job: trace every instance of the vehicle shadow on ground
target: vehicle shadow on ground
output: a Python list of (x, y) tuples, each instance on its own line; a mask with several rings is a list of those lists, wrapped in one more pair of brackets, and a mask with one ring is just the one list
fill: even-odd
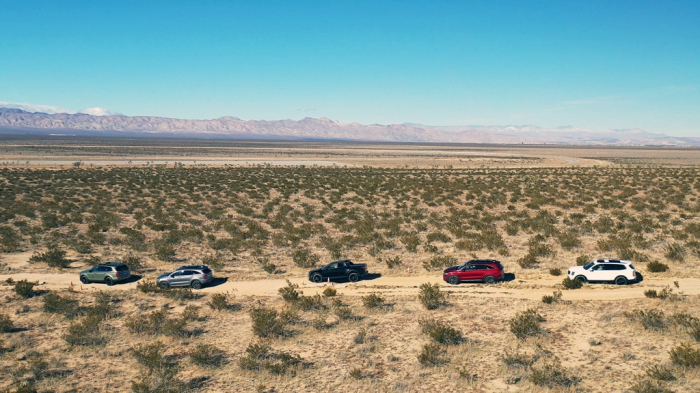
[(143, 278), (143, 276), (136, 274), (131, 276), (125, 280), (115, 283), (117, 285), (135, 283), (133, 282), (137, 282)]
[(227, 282), (229, 278), (225, 277), (216, 277), (212, 280), (213, 281), (206, 286), (211, 287), (215, 287), (223, 284)]
[(644, 279), (643, 275), (639, 272), (636, 272), (636, 281), (632, 283), (639, 283), (643, 281)]
[[(369, 273), (361, 277), (361, 279), (357, 282), (364, 281), (369, 281), (377, 279), (383, 276), (379, 273)], [(331, 282), (340, 283), (349, 283), (350, 281), (346, 278), (336, 278), (334, 279), (330, 279)], [(326, 281), (324, 281), (320, 283), (324, 283)]]
[(510, 282), (515, 280), (516, 278), (515, 274), (513, 273), (505, 273), (502, 280), (504, 282)]

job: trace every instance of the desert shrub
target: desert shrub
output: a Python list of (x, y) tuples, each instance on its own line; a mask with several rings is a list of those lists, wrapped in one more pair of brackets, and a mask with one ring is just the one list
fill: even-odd
[(349, 372), (349, 375), (353, 378), (358, 379), (362, 379), (363, 375), (363, 371), (362, 368), (358, 367), (354, 368)]
[(24, 298), (28, 298), (34, 295), (33, 287), (39, 284), (36, 282), (30, 282), (25, 279), (16, 282), (13, 289), (16, 294)]
[(277, 270), (277, 266), (274, 264), (268, 261), (262, 264), (262, 268), (266, 273), (271, 274), (275, 273)]
[(645, 297), (650, 298), (658, 298), (658, 294), (656, 290), (650, 289), (649, 290), (645, 290), (644, 293)]
[(122, 263), (126, 264), (132, 272), (141, 272), (145, 269), (145, 265), (143, 261), (139, 257), (131, 255), (124, 258), (123, 257)]
[(371, 309), (382, 307), (385, 303), (385, 299), (380, 295), (376, 293), (372, 293), (361, 297), (362, 302), (364, 307)]
[(685, 328), (690, 328), (694, 326), (700, 322), (698, 319), (686, 313), (675, 313), (671, 316), (670, 320), (675, 324), (681, 326)]
[(287, 281), (287, 285), (279, 289), (278, 292), (283, 299), (288, 302), (295, 302), (300, 299), (300, 292), (296, 290), (300, 287), (296, 284), (292, 284), (288, 279)]
[(388, 268), (392, 268), (401, 266), (402, 265), (402, 261), (400, 257), (398, 255), (392, 258), (388, 258), (385, 260), (384, 261), (386, 264)]
[(509, 327), (511, 332), (519, 339), (524, 339), (530, 336), (538, 335), (542, 332), (540, 324), (543, 320), (542, 316), (538, 313), (536, 309), (532, 308), (516, 314), (516, 316), (509, 320)]
[(647, 263), (647, 270), (650, 272), (656, 273), (665, 272), (667, 271), (669, 267), (665, 264), (655, 260), (651, 262)]
[(155, 246), (154, 255), (157, 259), (166, 262), (172, 262), (176, 254), (175, 248), (170, 244), (161, 243), (157, 243)]
[(429, 310), (433, 310), (438, 308), (445, 303), (445, 294), (440, 291), (440, 287), (438, 283), (432, 284), (428, 283), (424, 283), (420, 285), (418, 298), (421, 303), (425, 308)]
[(549, 270), (549, 274), (553, 276), (560, 276), (562, 272), (560, 268), (552, 268), (550, 269)]
[(132, 391), (140, 393), (163, 392), (176, 392), (187, 391), (185, 384), (177, 379), (177, 375), (180, 370), (180, 366), (175, 358), (165, 355), (165, 346), (159, 342), (155, 342), (150, 344), (144, 344), (131, 347), (129, 351), (138, 363), (145, 368), (145, 374), (140, 381), (132, 381)]
[(46, 264), (51, 267), (66, 268), (70, 266), (70, 261), (65, 258), (66, 254), (66, 251), (55, 248), (48, 248), (50, 249), (43, 253), (36, 253), (29, 258), (29, 263), (38, 263), (42, 262)]
[(243, 369), (257, 371), (262, 370), (266, 370), (272, 374), (279, 375), (284, 374), (288, 371), (293, 371), (302, 365), (302, 361), (301, 356), (284, 352), (274, 352), (268, 344), (264, 343), (257, 343), (251, 344), (246, 348), (246, 354), (239, 359), (239, 366)]
[(667, 328), (666, 318), (664, 312), (656, 309), (651, 309), (647, 311), (640, 310), (624, 311), (623, 314), (625, 316), (631, 321), (638, 322), (647, 330), (662, 330)]
[(521, 268), (526, 269), (536, 268), (539, 263), (535, 255), (531, 254), (532, 253), (527, 253), (527, 254), (517, 260), (517, 262)]
[(197, 299), (205, 295), (196, 293), (191, 288), (187, 287), (183, 287), (179, 288), (174, 288), (163, 290), (158, 289), (157, 292), (162, 295), (173, 300), (180, 301), (185, 301)]
[(43, 297), (43, 312), (60, 314), (70, 319), (77, 317), (81, 311), (77, 300), (64, 298), (55, 293), (49, 293)]
[(425, 367), (431, 367), (438, 366), (445, 363), (449, 362), (449, 360), (446, 356), (446, 351), (440, 344), (434, 343), (429, 343), (424, 345), (423, 345), (422, 349), (418, 356), (419, 363)]
[(284, 328), (285, 326), (283, 322), (279, 317), (278, 312), (274, 309), (262, 307), (258, 307), (250, 310), (249, 312), (252, 322), (253, 333), (257, 336), (263, 338), (278, 336), (281, 336), (285, 333)]
[(320, 331), (320, 330), (324, 330), (329, 328), (333, 326), (333, 325), (328, 323), (327, 320), (327, 314), (325, 313), (320, 313), (313, 319), (311, 324), (313, 328)]
[(634, 384), (630, 386), (629, 390), (634, 393), (673, 393), (673, 391), (665, 387), (661, 381), (645, 378), (637, 378)]
[(563, 279), (562, 284), (565, 289), (579, 289), (584, 285), (581, 281), (567, 277)]
[(367, 333), (365, 329), (363, 328), (362, 327), (354, 337), (353, 340), (355, 344), (362, 344), (365, 342), (367, 335)]
[(577, 266), (581, 266), (585, 265), (591, 261), (592, 257), (588, 255), (584, 254), (583, 255), (579, 255), (576, 259), (576, 262)]
[(321, 296), (318, 294), (311, 296), (300, 296), (297, 301), (294, 305), (298, 308), (305, 311), (326, 309), (326, 307)]
[(217, 270), (221, 270), (226, 266), (222, 259), (219, 255), (207, 255), (202, 258), (202, 264), (209, 266), (214, 269)]
[(569, 230), (567, 231), (563, 231), (558, 234), (558, 240), (562, 248), (566, 250), (571, 250), (577, 248), (581, 246), (581, 241), (579, 237), (578, 231), (574, 230)]
[(552, 295), (544, 295), (542, 298), (542, 302), (546, 304), (550, 304), (555, 303), (560, 301), (562, 297), (562, 292), (560, 291), (556, 291), (552, 293), (554, 294)]
[(160, 288), (157, 285), (155, 281), (145, 280), (140, 280), (137, 284), (137, 289), (142, 292), (145, 293), (155, 293), (160, 292)]
[(436, 241), (446, 243), (451, 241), (451, 237), (446, 234), (442, 232), (436, 231), (438, 232), (433, 232), (426, 235), (426, 241), (430, 243)]
[(8, 333), (14, 330), (14, 324), (13, 322), (9, 316), (4, 314), (0, 314), (0, 332), (4, 333)]
[(332, 297), (336, 296), (337, 292), (337, 291), (335, 288), (331, 287), (326, 287), (323, 292), (323, 296), (328, 297)]
[(69, 325), (67, 333), (62, 337), (70, 346), (78, 345), (85, 346), (100, 345), (105, 341), (99, 330), (99, 325), (102, 319), (99, 315), (89, 315), (79, 321), (74, 322)]
[(211, 295), (211, 299), (207, 303), (212, 310), (224, 310), (228, 309), (230, 305), (228, 301), (229, 297), (228, 293), (216, 293)]
[(689, 343), (684, 343), (672, 349), (669, 352), (672, 363), (684, 367), (696, 367), (700, 366), (700, 350), (694, 349)]
[(225, 352), (213, 345), (205, 344), (203, 345), (198, 345), (188, 353), (191, 360), (195, 365), (206, 367), (220, 367), (225, 361)]
[(191, 305), (187, 305), (183, 311), (180, 317), (187, 321), (196, 321), (200, 320), (199, 312), (199, 308), (197, 306)]
[(645, 371), (646, 376), (652, 379), (660, 381), (671, 381), (676, 379), (671, 369), (666, 366), (657, 364), (646, 368)]
[(420, 238), (416, 235), (407, 235), (400, 238), (401, 243), (403, 243), (407, 251), (414, 253), (417, 252), (418, 247), (421, 243)]
[(422, 333), (426, 334), (437, 343), (448, 345), (456, 345), (460, 343), (464, 340), (461, 332), (449, 326), (443, 322), (438, 320), (424, 318), (418, 321), (421, 328)]
[(577, 379), (569, 375), (569, 371), (562, 367), (558, 361), (547, 363), (540, 366), (536, 366), (534, 365), (530, 366), (530, 372), (529, 379), (531, 383), (540, 386), (545, 386), (550, 388), (571, 386), (577, 383)]
[(682, 262), (685, 260), (686, 252), (685, 248), (682, 244), (678, 243), (673, 243), (671, 244), (667, 244), (664, 248), (666, 258), (675, 261)]
[(168, 318), (166, 308), (149, 314), (136, 315), (126, 319), (125, 325), (131, 334), (142, 334), (157, 335), (162, 334), (175, 337), (183, 337), (191, 334), (185, 328), (189, 319), (184, 317), (172, 319)]
[(444, 256), (436, 255), (427, 261), (423, 262), (423, 266), (426, 270), (430, 270), (443, 269), (447, 267), (453, 266), (457, 264), (457, 259), (452, 256)]
[(298, 267), (303, 268), (311, 268), (316, 266), (320, 260), (320, 257), (307, 248), (301, 248), (293, 251), (292, 256), (293, 261)]
[(518, 350), (507, 350), (500, 356), (500, 359), (506, 366), (511, 367), (529, 367), (537, 361), (539, 357), (536, 355), (530, 355), (523, 353)]

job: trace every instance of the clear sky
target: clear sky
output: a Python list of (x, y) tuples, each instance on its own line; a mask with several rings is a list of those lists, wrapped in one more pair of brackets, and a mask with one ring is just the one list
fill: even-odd
[(383, 124), (408, 122), (435, 125), (535, 125), (547, 127), (568, 125), (592, 129), (635, 128), (681, 136), (700, 136), (700, 1), (567, 1), (379, 1), (266, 1), (63, 1), (0, 0), (0, 102), (49, 105), (76, 110), (98, 106), (123, 114), (206, 119), (229, 115), (247, 119), (299, 119), (305, 117), (328, 117), (339, 121)]

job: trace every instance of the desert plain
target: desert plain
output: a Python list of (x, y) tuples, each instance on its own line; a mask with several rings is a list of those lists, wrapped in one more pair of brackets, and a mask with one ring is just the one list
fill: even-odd
[[(74, 392), (123, 391), (146, 392), (339, 392), (700, 392), (700, 148), (648, 147), (417, 144), (45, 137), (3, 135), (0, 139), (0, 369), (0, 388), (7, 391)], [(630, 258), (642, 280), (623, 286), (593, 282), (569, 289), (564, 281), (568, 268), (600, 258)], [(455, 286), (442, 282), (442, 269), (475, 258), (497, 259), (505, 266), (506, 278), (497, 284), (465, 283)], [(154, 277), (186, 264), (209, 264), (217, 279), (203, 290), (158, 289)], [(368, 264), (370, 276), (358, 282), (310, 283), (307, 271), (341, 258)], [(103, 262), (128, 262), (134, 276), (113, 286), (80, 283), (78, 272)]]

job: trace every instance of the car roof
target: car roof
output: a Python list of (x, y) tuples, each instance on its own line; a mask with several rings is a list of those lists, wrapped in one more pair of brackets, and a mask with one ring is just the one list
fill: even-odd
[(630, 260), (618, 259), (598, 259), (591, 262), (600, 263), (616, 263), (627, 264), (631, 264), (631, 262)]
[(109, 262), (107, 263), (100, 264), (97, 266), (102, 266), (115, 267), (123, 265), (126, 265), (123, 263), (113, 262)]
[(347, 262), (352, 263), (351, 260), (347, 259), (342, 259), (344, 260), (338, 260), (330, 262), (331, 263), (336, 263)]
[(175, 271), (179, 270), (188, 269), (204, 269), (209, 267), (206, 265), (185, 265), (175, 269)]
[(497, 260), (487, 259), (475, 259), (467, 262), (464, 264), (477, 263), (499, 263), (501, 262)]

